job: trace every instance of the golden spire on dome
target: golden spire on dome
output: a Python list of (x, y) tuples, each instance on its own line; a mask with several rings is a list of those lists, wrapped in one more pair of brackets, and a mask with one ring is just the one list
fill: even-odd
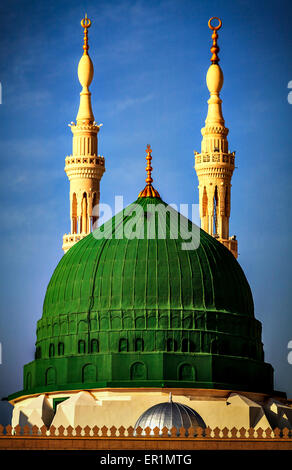
[[(218, 64), (219, 60), (218, 53), (220, 49), (217, 43), (218, 36), (217, 31), (221, 28), (222, 24), (222, 22), (220, 18), (216, 17), (213, 17), (209, 19), (208, 24), (209, 27), (213, 32), (212, 36), (213, 42), (211, 49), (212, 56), (210, 60), (212, 64)], [(212, 21), (215, 19), (219, 21), (217, 26), (212, 25)]]
[(87, 13), (86, 13), (84, 18), (81, 21), (81, 25), (84, 29), (84, 43), (83, 47), (84, 51), (83, 55), (88, 55), (88, 52), (87, 52), (89, 48), (88, 43), (88, 28), (90, 28), (91, 24), (91, 20), (87, 17)]
[(160, 198), (158, 191), (153, 188), (152, 184), (153, 180), (151, 174), (153, 169), (151, 165), (152, 155), (151, 157), (152, 151), (151, 147), (148, 143), (146, 150), (146, 157), (147, 163), (146, 170), (147, 174), (146, 183), (147, 183), (144, 189), (140, 192), (138, 196), (139, 198), (146, 197)]

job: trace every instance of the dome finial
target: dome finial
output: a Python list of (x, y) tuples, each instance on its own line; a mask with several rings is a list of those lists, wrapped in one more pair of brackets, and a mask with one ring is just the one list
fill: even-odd
[(88, 41), (88, 28), (90, 28), (91, 24), (91, 20), (87, 17), (87, 13), (86, 13), (84, 18), (81, 21), (81, 25), (84, 29), (84, 46), (83, 44), (84, 53), (82, 54), (87, 55), (88, 53), (88, 48), (89, 50)]
[(152, 151), (150, 144), (148, 144), (146, 150), (146, 157), (147, 163), (146, 170), (147, 174), (146, 183), (147, 183), (144, 189), (139, 193), (138, 197), (155, 197), (160, 198), (158, 191), (153, 188), (151, 183), (153, 182), (152, 175), (152, 171), (153, 169), (151, 165), (152, 155), (151, 157)]
[(81, 21), (81, 25), (84, 29), (84, 41), (83, 48), (84, 52), (79, 62), (78, 69), (78, 76), (82, 89), (80, 96), (80, 103), (79, 110), (77, 116), (77, 124), (81, 124), (83, 122), (90, 123), (94, 123), (94, 117), (91, 106), (91, 94), (89, 90), (89, 87), (92, 81), (94, 73), (94, 68), (88, 52), (89, 47), (88, 42), (88, 29), (91, 25), (91, 21), (85, 13), (85, 17)]
[[(213, 32), (212, 36), (213, 42), (211, 49), (212, 56), (210, 60), (212, 64), (218, 64), (219, 60), (218, 53), (220, 49), (217, 43), (218, 36), (217, 31), (221, 28), (222, 24), (222, 22), (220, 18), (216, 17), (213, 17), (209, 19), (208, 24), (209, 27)], [(212, 25), (212, 21), (215, 19), (219, 21), (217, 26)]]
[(152, 174), (151, 160), (152, 160), (152, 150), (150, 144), (148, 144), (146, 150), (147, 157), (146, 155), (147, 165), (146, 167), (147, 177), (145, 181), (146, 181), (147, 185), (151, 185), (151, 184), (153, 181), (151, 174)]

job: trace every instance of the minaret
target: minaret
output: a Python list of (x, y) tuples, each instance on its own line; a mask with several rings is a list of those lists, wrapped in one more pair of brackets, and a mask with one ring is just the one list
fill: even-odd
[(100, 198), (100, 181), (105, 170), (105, 162), (103, 156), (98, 155), (98, 140), (97, 135), (101, 126), (96, 124), (91, 105), (91, 95), (89, 88), (93, 78), (94, 70), (93, 65), (88, 53), (88, 28), (92, 25), (86, 14), (85, 18), (81, 20), (81, 25), (84, 29), (84, 36), (83, 55), (79, 61), (78, 70), (78, 76), (82, 89), (80, 96), (80, 103), (78, 113), (76, 119), (76, 124), (72, 122), (70, 125), (73, 136), (73, 148), (72, 155), (66, 157), (65, 162), (65, 170), (70, 182), (70, 210), (71, 228), (70, 233), (63, 236), (63, 245), (62, 247), (65, 252), (78, 241), (88, 235), (92, 230), (93, 226), (96, 226), (99, 214), (98, 210), (98, 206)]
[[(229, 237), (229, 225), (231, 193), (231, 180), (235, 165), (235, 152), (230, 152), (228, 148), (228, 143), (227, 136), (229, 131), (225, 126), (225, 122), (222, 113), (221, 100), (219, 94), (223, 84), (223, 73), (218, 63), (219, 59), (218, 55), (219, 49), (217, 42), (218, 35), (217, 31), (221, 28), (222, 24), (221, 19), (214, 17), (209, 20), (208, 24), (209, 28), (213, 31), (212, 35), (213, 43), (211, 49), (211, 64), (207, 72), (206, 81), (210, 94), (207, 117), (205, 121), (205, 126), (201, 131), (203, 137), (201, 145), (201, 153), (195, 152), (195, 168), (199, 182), (199, 200), (201, 224), (201, 228), (216, 238), (228, 248), (237, 259), (237, 241), (235, 236)], [(218, 20), (218, 26), (211, 25), (214, 19)]]

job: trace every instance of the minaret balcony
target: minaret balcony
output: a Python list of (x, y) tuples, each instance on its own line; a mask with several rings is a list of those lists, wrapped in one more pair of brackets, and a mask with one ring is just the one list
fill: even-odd
[(206, 153), (200, 153), (194, 152), (195, 158), (195, 167), (203, 165), (206, 163), (214, 164), (218, 164), (218, 163), (230, 166), (234, 168), (235, 160), (235, 153), (210, 152)]
[(72, 155), (66, 157), (65, 162), (66, 167), (68, 167), (71, 165), (82, 165), (87, 164), (85, 165), (99, 166), (103, 166), (105, 165), (105, 161), (104, 157), (99, 155), (97, 157), (96, 155), (90, 156), (72, 156)]
[(105, 171), (105, 161), (104, 157), (99, 155), (87, 156), (71, 156), (66, 156), (65, 163), (65, 171), (69, 179), (72, 178), (95, 178), (100, 179)]
[(236, 258), (238, 258), (238, 242), (235, 235), (233, 235), (227, 239), (223, 239), (219, 237), (216, 239), (219, 241), (227, 248), (228, 248), (235, 257)]
[(87, 233), (80, 233), (78, 234), (64, 234), (63, 237), (63, 243), (62, 248), (65, 254), (76, 242), (77, 242), (84, 238), (89, 234)]

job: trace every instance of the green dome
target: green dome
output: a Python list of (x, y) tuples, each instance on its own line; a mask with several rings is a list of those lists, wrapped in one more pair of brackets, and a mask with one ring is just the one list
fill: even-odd
[[(62, 390), (125, 387), (169, 387), (212, 388), (259, 391), (271, 391), (273, 387), (273, 371), (271, 365), (265, 363), (261, 338), (261, 324), (254, 318), (252, 294), (245, 276), (237, 260), (223, 245), (168, 206), (159, 197), (140, 198), (97, 230), (74, 245), (61, 259), (49, 283), (44, 301), (43, 316), (38, 322), (35, 360), (24, 367), (24, 390), (18, 394)], [(174, 223), (175, 219), (178, 223), (178, 232)]]
[[(239, 264), (231, 253), (211, 236), (202, 230), (195, 232), (200, 239), (198, 250), (182, 250), (182, 244), (187, 237), (185, 226), (181, 228), (177, 239), (168, 238), (158, 239), (157, 229), (155, 239), (135, 238), (130, 240), (125, 237), (117, 240), (117, 231), (109, 238), (96, 239), (96, 232), (89, 235), (71, 248), (58, 265), (48, 286), (44, 303), (43, 316), (96, 311), (100, 314), (120, 310), (125, 316), (127, 311), (143, 309), (151, 310), (181, 310), (205, 309), (221, 310), (232, 313), (253, 316), (253, 300), (249, 285)], [(143, 210), (143, 216), (138, 218), (137, 234), (144, 228), (146, 215), (151, 213), (151, 206), (167, 205), (157, 198), (141, 198), (136, 202)], [(104, 231), (105, 236), (115, 226), (115, 219), (120, 220), (122, 213), (105, 224)], [(122, 226), (128, 222), (131, 216), (124, 215), (118, 229), (118, 237)], [(163, 224), (163, 214), (159, 214), (158, 224)]]

